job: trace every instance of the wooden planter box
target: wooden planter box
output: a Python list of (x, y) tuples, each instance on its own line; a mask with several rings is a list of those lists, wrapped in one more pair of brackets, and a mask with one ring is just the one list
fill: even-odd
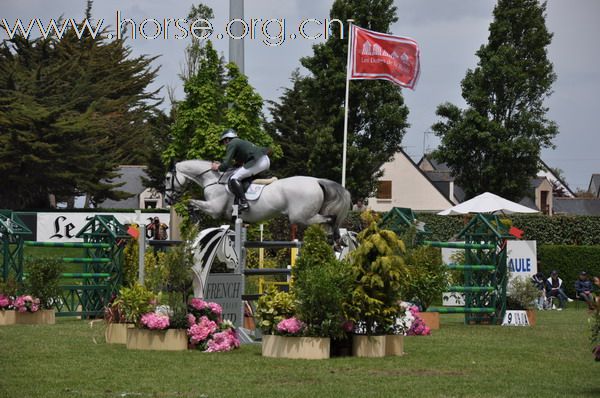
[(534, 309), (530, 309), (526, 310), (528, 321), (530, 326), (535, 326), (536, 324), (536, 310)]
[(385, 356), (404, 356), (404, 335), (386, 335), (385, 346)]
[(16, 323), (16, 312), (13, 310), (0, 310), (0, 326), (7, 325), (12, 325)]
[(439, 330), (440, 328), (440, 316), (439, 312), (420, 312), (419, 315), (423, 320), (426, 325), (427, 326), (432, 330)]
[(387, 335), (377, 336), (354, 335), (353, 338), (352, 355), (359, 357), (384, 357), (386, 354), (386, 343)]
[(39, 310), (33, 313), (27, 312), (16, 312), (16, 323), (19, 324), (55, 324), (55, 309), (49, 310)]
[(330, 356), (330, 338), (306, 337), (294, 337), (271, 335), (262, 335), (262, 353), (263, 357), (297, 359), (328, 359)]
[(127, 329), (126, 349), (147, 350), (178, 351), (188, 350), (188, 337), (185, 329), (180, 329), (154, 330), (134, 328)]
[(108, 323), (105, 332), (105, 336), (107, 344), (127, 344), (127, 330), (134, 327), (134, 323)]

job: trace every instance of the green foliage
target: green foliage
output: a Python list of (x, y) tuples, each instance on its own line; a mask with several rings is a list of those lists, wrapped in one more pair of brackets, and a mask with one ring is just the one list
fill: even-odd
[(26, 292), (40, 299), (41, 308), (49, 309), (53, 307), (53, 302), (60, 298), (62, 292), (59, 284), (62, 274), (64, 266), (60, 260), (53, 258), (27, 258), (25, 268), (27, 275), (24, 288)]
[[(339, 30), (334, 29), (330, 38), (324, 43), (313, 45), (313, 55), (301, 59), (301, 64), (309, 72), (308, 76), (301, 76), (296, 71), (292, 76), (292, 88), (285, 90), (278, 103), (271, 103), (270, 109), (273, 119), (268, 125), (269, 132), (284, 149), (284, 157), (273, 163), (273, 169), (281, 172), (284, 176), (299, 175), (312, 175), (339, 181), (341, 177), (341, 161), (343, 141), (343, 126), (346, 79), (347, 45), (348, 40), (341, 40)], [(408, 111), (401, 90), (392, 83), (380, 81), (353, 81), (350, 86), (347, 167), (347, 187), (354, 197), (369, 197), (375, 189), (380, 167), (401, 149), (402, 139), (406, 131)], [(336, 0), (331, 7), (330, 17), (345, 21), (351, 18), (356, 25), (380, 32), (389, 32), (391, 24), (397, 21), (396, 10), (392, 0)], [(348, 33), (348, 24), (344, 25), (344, 33)]]
[(405, 253), (404, 244), (393, 231), (379, 229), (374, 221), (368, 228), (359, 234), (360, 246), (349, 255), (355, 280), (349, 312), (355, 321), (364, 322), (367, 334), (381, 333), (389, 327), (391, 317), (398, 312), (398, 304), (402, 291), (406, 290), (409, 272), (403, 258)]
[(19, 287), (17, 282), (14, 277), (10, 276), (5, 282), (1, 278), (0, 281), (0, 294), (4, 294), (6, 296), (12, 297), (16, 297), (17, 295), (18, 289)]
[(270, 136), (262, 130), (262, 99), (249, 84), (246, 76), (240, 73), (238, 68), (233, 64), (226, 65), (213, 46), (211, 41), (207, 40), (202, 46), (193, 46), (188, 49), (188, 64), (192, 65), (187, 76), (183, 76), (186, 99), (175, 104), (174, 121), (171, 127), (172, 140), (162, 155), (165, 164), (178, 160), (199, 158), (206, 159), (221, 159), (226, 150), (219, 142), (220, 135), (227, 128), (234, 128), (240, 137), (261, 146), (272, 148), (274, 157), (280, 156), (281, 151)]
[(529, 278), (523, 277), (515, 277), (509, 282), (507, 293), (507, 309), (514, 310), (520, 310), (535, 309), (535, 301), (539, 296), (540, 292), (530, 280)]
[(552, 270), (557, 270), (561, 279), (563, 280), (563, 287), (566, 294), (570, 297), (575, 297), (575, 291), (574, 284), (580, 272), (585, 270), (589, 275), (596, 276), (600, 276), (600, 246), (582, 246), (560, 245), (538, 245), (537, 249), (538, 255), (538, 270), (542, 272), (547, 278)]
[(475, 70), (468, 70), (461, 84), (463, 97), (468, 105), (464, 111), (449, 102), (438, 107), (436, 114), (444, 120), (433, 125), (432, 130), (441, 140), (441, 146), (432, 154), (436, 160), (447, 163), (452, 170), (458, 184), (464, 189), (467, 198), (489, 191), (512, 200), (519, 200), (528, 190), (530, 178), (536, 175), (542, 148), (553, 147), (552, 140), (558, 133), (557, 125), (545, 117), (548, 110), (543, 101), (551, 94), (551, 87), (556, 78), (552, 64), (547, 57), (547, 50), (552, 38), (545, 25), (546, 4), (541, 4), (536, 0), (499, 0), (494, 10), (494, 19), (490, 26), (488, 43), (477, 51), (479, 62)]
[(353, 273), (347, 262), (338, 261), (335, 257), (332, 247), (327, 243), (327, 234), (320, 225), (312, 225), (305, 231), (303, 246), (300, 256), (293, 270), (294, 282), (292, 287), (297, 303), (297, 317), (306, 324), (306, 335), (320, 337), (345, 338), (345, 333), (341, 325), (348, 319), (346, 308), (350, 303), (353, 284)]
[(408, 301), (415, 303), (424, 311), (436, 300), (441, 299), (441, 295), (445, 290), (448, 285), (449, 275), (446, 268), (443, 263), (441, 255), (441, 250), (436, 248), (423, 246), (417, 246), (412, 248), (409, 248), (405, 257), (405, 262), (409, 270), (407, 286), (403, 292), (403, 298)]
[(264, 295), (259, 298), (255, 315), (258, 320), (258, 326), (264, 334), (276, 334), (276, 327), (278, 323), (284, 319), (292, 317), (296, 311), (296, 303), (293, 294), (288, 292), (280, 291), (275, 287), (271, 286)]
[(22, 209), (29, 208), (50, 208), (50, 194), (61, 200), (88, 193), (88, 203), (96, 204), (105, 199), (122, 199), (132, 195), (119, 190), (119, 184), (109, 182), (117, 176), (116, 167), (120, 164), (144, 164), (152, 141), (147, 121), (153, 118), (158, 106), (156, 93), (148, 90), (158, 71), (150, 66), (154, 59), (144, 56), (132, 57), (130, 48), (121, 40), (107, 40), (108, 31), (100, 32), (95, 40), (88, 34), (79, 39), (69, 28), (60, 40), (53, 34), (48, 37), (4, 39), (0, 46), (0, 124), (3, 128), (0, 138), (0, 167), (3, 177), (0, 181), (0, 208)]
[(151, 311), (153, 308), (152, 302), (155, 298), (154, 294), (149, 290), (143, 286), (137, 283), (136, 283), (131, 287), (121, 289), (119, 295), (112, 305), (117, 306), (122, 312), (122, 314), (127, 322), (135, 323), (138, 324), (142, 315)]
[(137, 239), (128, 240), (124, 249), (123, 250), (122, 273), (123, 273), (123, 286), (128, 287), (132, 286), (138, 281), (139, 259), (139, 245)]
[(169, 268), (166, 260), (167, 256), (166, 252), (150, 250), (145, 253), (144, 262), (144, 271), (145, 276), (144, 281), (146, 287), (150, 290), (155, 293), (166, 290), (166, 283), (169, 277)]

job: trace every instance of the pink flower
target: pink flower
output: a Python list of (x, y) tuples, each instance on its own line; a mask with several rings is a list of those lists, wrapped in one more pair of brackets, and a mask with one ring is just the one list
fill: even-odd
[(187, 331), (188, 336), (190, 336), (190, 342), (193, 344), (197, 344), (202, 342), (218, 329), (217, 324), (209, 319), (205, 316), (202, 316), (197, 324), (192, 325)]
[(196, 317), (192, 314), (187, 314), (188, 326), (188, 327), (193, 326), (196, 322)]
[(303, 329), (304, 325), (303, 323), (294, 317), (288, 318), (281, 321), (277, 325), (277, 329), (280, 333), (293, 335), (298, 333)]
[(206, 352), (218, 352), (229, 351), (235, 348), (239, 347), (240, 343), (236, 333), (234, 329), (227, 329), (227, 330), (214, 334), (211, 340), (208, 342)]
[(210, 302), (209, 301), (208, 305), (211, 311), (219, 316), (223, 315), (222, 314), (222, 308), (218, 303)]
[(16, 310), (21, 313), (28, 312), (35, 312), (39, 310), (40, 300), (29, 295), (21, 295), (23, 296), (18, 296), (15, 300), (13, 304)]
[(208, 308), (209, 308), (209, 304), (203, 300), (198, 298), (192, 298), (190, 304), (194, 309), (198, 310), (202, 310)]
[(352, 321), (348, 320), (342, 324), (342, 329), (347, 332), (352, 332), (354, 329), (354, 324)]
[(165, 315), (154, 313), (148, 313), (141, 316), (141, 321), (142, 325), (143, 325), (149, 329), (154, 330), (160, 330), (167, 329), (169, 325), (169, 317)]
[(0, 294), (0, 309), (8, 309), (11, 305), (11, 301), (9, 297), (2, 294)]

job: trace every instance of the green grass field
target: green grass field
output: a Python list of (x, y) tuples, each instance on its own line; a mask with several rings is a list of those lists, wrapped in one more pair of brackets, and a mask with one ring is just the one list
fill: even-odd
[(104, 344), (104, 323), (59, 318), (56, 325), (46, 326), (17, 325), (0, 327), (0, 397), (301, 397), (538, 397), (600, 397), (600, 363), (594, 362), (588, 338), (587, 312), (583, 308), (564, 311), (538, 312), (538, 325), (531, 328), (491, 326), (465, 326), (461, 315), (442, 315), (442, 328), (429, 337), (405, 337), (405, 356), (374, 359), (348, 357), (317, 361), (271, 359), (260, 356), (260, 345), (245, 345), (235, 352), (210, 354), (195, 351), (181, 352), (128, 351), (125, 347)]

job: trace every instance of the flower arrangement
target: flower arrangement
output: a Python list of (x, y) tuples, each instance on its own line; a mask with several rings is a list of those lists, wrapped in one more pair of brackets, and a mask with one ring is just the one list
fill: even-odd
[(17, 297), (14, 301), (13, 305), (16, 310), (21, 313), (28, 312), (32, 313), (38, 311), (40, 308), (40, 300), (29, 295), (22, 295)]
[(222, 309), (219, 304), (212, 302), (207, 302), (198, 298), (192, 298), (189, 303), (188, 308), (189, 312), (187, 316), (188, 324), (187, 335), (188, 333), (190, 347), (198, 349), (205, 352), (217, 352), (228, 351), (240, 346), (240, 342), (233, 325), (230, 321), (222, 321)]
[(419, 308), (416, 306), (409, 307), (409, 311), (414, 319), (411, 324), (410, 327), (406, 333), (406, 335), (410, 336), (429, 335), (431, 334), (430, 328), (425, 324), (423, 320), (419, 315)]
[(288, 318), (281, 321), (277, 325), (277, 332), (282, 335), (287, 336), (297, 336), (301, 335), (306, 325), (301, 321), (294, 317), (291, 318)]
[(141, 325), (146, 328), (153, 330), (163, 330), (168, 328), (170, 323), (169, 322), (169, 316), (162, 313), (151, 312), (146, 314), (142, 315), (141, 320)]
[(410, 306), (406, 303), (402, 302), (399, 306), (398, 312), (389, 326), (387, 330), (388, 334), (397, 335), (407, 335), (407, 334), (415, 320), (415, 317), (411, 311), (409, 310)]
[(8, 296), (3, 294), (0, 294), (0, 310), (7, 310), (12, 309), (13, 303), (11, 297)]

